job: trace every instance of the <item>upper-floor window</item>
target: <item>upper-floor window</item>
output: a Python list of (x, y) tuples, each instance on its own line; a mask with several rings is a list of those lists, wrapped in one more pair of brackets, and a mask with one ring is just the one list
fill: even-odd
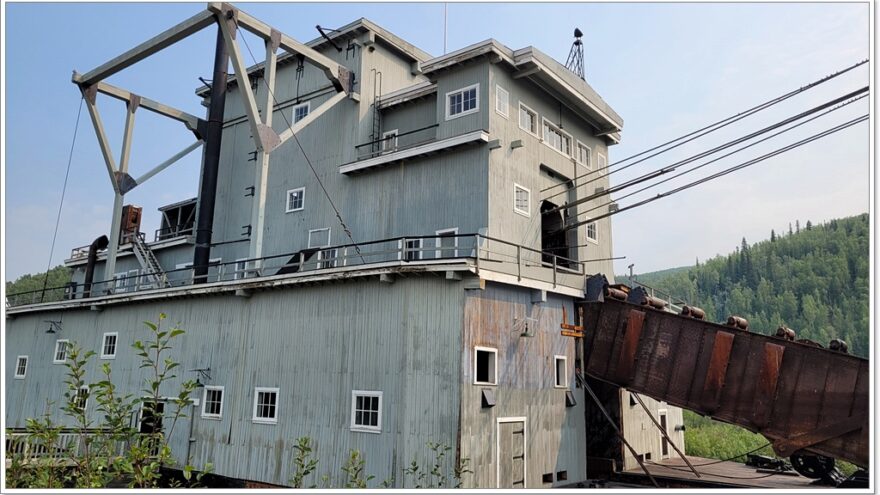
[(252, 421), (256, 423), (277, 423), (278, 417), (278, 398), (279, 388), (268, 388), (258, 387), (255, 389), (253, 415)]
[(525, 216), (530, 216), (530, 190), (517, 184), (514, 184), (514, 211)]
[(597, 225), (595, 221), (586, 224), (586, 236), (587, 240), (594, 243), (598, 243), (598, 238)]
[(75, 408), (82, 412), (86, 410), (88, 402), (89, 394), (89, 388), (85, 386), (79, 388), (77, 392), (74, 395), (73, 400), (73, 404)]
[(69, 341), (66, 339), (60, 339), (56, 341), (55, 351), (54, 354), (53, 363), (59, 364), (65, 362), (67, 358), (68, 354)]
[(579, 141), (578, 140), (577, 147), (576, 160), (578, 164), (590, 170), (592, 169), (591, 156), (591, 149)]
[(474, 384), (497, 385), (497, 370), (496, 365), (497, 349), (493, 348), (474, 346)]
[(607, 159), (605, 155), (601, 153), (598, 153), (598, 167), (600, 170), (605, 168), (607, 165)]
[(296, 189), (291, 190), (287, 190), (286, 212), (290, 212), (303, 210), (304, 206), (304, 186)]
[(382, 419), (381, 415), (382, 405), (382, 397), (383, 393), (380, 391), (360, 391), (356, 390), (352, 392), (352, 405), (351, 430), (358, 431), (377, 433), (381, 432)]
[(571, 156), (571, 136), (564, 132), (558, 127), (550, 122), (546, 119), (543, 119), (543, 135), (544, 143), (563, 154), (567, 156)]
[(559, 388), (567, 388), (568, 384), (567, 371), (567, 357), (558, 355), (554, 357), (554, 387)]
[(224, 387), (220, 386), (206, 386), (204, 391), (202, 411), (201, 417), (209, 419), (221, 419), (222, 417)]
[(397, 149), (398, 145), (398, 129), (394, 129), (384, 132), (382, 135), (382, 151), (393, 151)]
[(403, 248), (403, 254), (402, 258), (406, 261), (411, 261), (420, 260), (424, 257), (422, 255), (423, 239), (407, 239)]
[(519, 104), (519, 124), (520, 128), (536, 136), (538, 133), (538, 114), (521, 102)]
[(479, 109), (479, 84), (475, 84), (446, 94), (446, 118), (447, 120), (477, 112)]
[(240, 258), (235, 260), (233, 279), (235, 280), (247, 278), (248, 274), (247, 267), (248, 262), (248, 258)]
[(508, 119), (509, 113), (509, 92), (496, 84), (496, 112)]
[(105, 333), (103, 334), (101, 350), (101, 359), (115, 359), (116, 353), (118, 334), (116, 331), (111, 333)]
[(308, 239), (308, 248), (321, 247), (326, 247), (330, 245), (330, 228), (323, 228), (319, 229), (315, 229), (309, 230)]
[(309, 114), (310, 110), (310, 102), (306, 102), (293, 106), (293, 122), (295, 123), (303, 119)]
[(17, 358), (14, 376), (17, 379), (24, 379), (26, 376), (28, 361), (28, 356), (18, 356)]

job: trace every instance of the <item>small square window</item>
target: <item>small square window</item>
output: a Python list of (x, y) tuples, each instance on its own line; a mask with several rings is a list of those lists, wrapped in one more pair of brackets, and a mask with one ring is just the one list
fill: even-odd
[(522, 103), (519, 103), (519, 124), (520, 128), (537, 137), (538, 130), (537, 126), (538, 118), (537, 113)]
[(301, 104), (293, 106), (293, 120), (295, 124), (307, 116), (310, 112), (310, 102), (306, 102)]
[(497, 349), (485, 347), (474, 347), (474, 384), (493, 385), (497, 385), (497, 370), (496, 365)]
[(447, 120), (477, 112), (479, 109), (479, 99), (478, 95), (479, 87), (479, 83), (471, 86), (447, 93), (446, 98), (446, 118)]
[(383, 152), (395, 151), (398, 146), (398, 129), (394, 129), (383, 133), (381, 147)]
[(443, 258), (458, 257), (458, 231), (457, 227), (452, 229), (440, 230), (435, 233), (437, 236), (435, 240), (436, 251), (435, 252), (435, 258)]
[(14, 377), (17, 379), (24, 379), (26, 376), (28, 361), (28, 356), (18, 356), (16, 362)]
[(567, 357), (558, 355), (554, 357), (554, 388), (568, 388), (567, 367)]
[(414, 261), (422, 259), (422, 253), (423, 239), (405, 239), (405, 244), (402, 255), (403, 260), (408, 261)]
[(287, 212), (299, 211), (304, 209), (304, 186), (296, 189), (290, 190), (287, 191), (286, 211)]
[(594, 243), (598, 243), (598, 237), (597, 226), (596, 221), (586, 224), (586, 236), (587, 240)]
[(525, 216), (530, 216), (530, 190), (517, 184), (514, 184), (514, 211)]
[(568, 479), (567, 476), (567, 470), (563, 470), (565, 471), (560, 471), (556, 473), (557, 482), (558, 481), (565, 481)]
[(241, 258), (236, 260), (234, 268), (233, 280), (237, 280), (247, 278), (248, 275), (247, 270), (248, 258)]
[(224, 387), (220, 386), (206, 386), (204, 391), (201, 417), (208, 419), (222, 419)]
[(103, 335), (101, 351), (101, 359), (115, 359), (118, 337), (118, 333), (114, 332), (110, 333), (104, 333)]
[(308, 248), (322, 247), (326, 247), (330, 245), (330, 228), (324, 228), (320, 229), (314, 229), (309, 231), (308, 238)]
[(352, 392), (352, 406), (351, 431), (359, 431), (377, 433), (381, 432), (382, 418), (382, 398), (383, 392), (379, 391), (358, 391), (356, 390)]
[(277, 423), (278, 413), (278, 388), (267, 388), (257, 387), (255, 390), (253, 416), (253, 422), (258, 423)]
[(506, 90), (501, 87), (496, 85), (496, 112), (508, 119), (509, 113), (509, 94)]
[(67, 358), (68, 352), (69, 341), (65, 339), (61, 339), (56, 341), (55, 352), (54, 351), (53, 363), (57, 364), (61, 364), (65, 363)]
[(335, 247), (334, 249), (328, 249), (319, 251), (317, 256), (318, 262), (318, 269), (332, 268), (337, 266), (338, 258), (338, 251)]
[(577, 145), (577, 149), (576, 160), (578, 164), (589, 170), (592, 170), (591, 151), (589, 147), (578, 141)]

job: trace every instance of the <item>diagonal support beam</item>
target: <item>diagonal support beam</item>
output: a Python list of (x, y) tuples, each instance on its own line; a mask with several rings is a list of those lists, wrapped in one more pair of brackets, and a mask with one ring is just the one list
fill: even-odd
[(215, 20), (214, 15), (211, 11), (206, 10), (197, 14), (109, 61), (83, 75), (78, 83), (86, 85), (91, 85), (104, 79), (197, 32), (212, 24)]
[(321, 105), (314, 110), (310, 111), (308, 115), (285, 130), (279, 135), (280, 144), (279, 145), (284, 143), (292, 137), (293, 135), (301, 130), (320, 117), (324, 113), (341, 101), (345, 99), (347, 95), (344, 93), (337, 93)]
[(136, 179), (133, 180), (133, 185), (122, 190), (123, 194), (128, 192), (133, 189), (138, 185), (142, 184), (157, 174), (178, 161), (193, 151), (199, 148), (203, 145), (203, 141), (196, 141), (171, 157)]
[(135, 117), (135, 113), (139, 105), (140, 98), (135, 96), (126, 103), (126, 115), (119, 166), (119, 172), (127, 175), (130, 158), (132, 138), (134, 127)]
[(110, 179), (114, 192), (118, 194), (119, 190), (116, 179), (116, 172), (117, 170), (115, 160), (106, 135), (101, 117), (96, 105), (96, 88), (93, 87), (89, 88), (81, 88), (92, 123), (94, 128)]

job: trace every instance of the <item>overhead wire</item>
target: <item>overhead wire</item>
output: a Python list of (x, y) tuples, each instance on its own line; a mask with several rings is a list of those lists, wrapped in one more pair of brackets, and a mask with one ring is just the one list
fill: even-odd
[(60, 219), (63, 207), (72, 161), (73, 154), (77, 137), (84, 97), (81, 97), (79, 106), (75, 122), (74, 130), (67, 163), (65, 176), (63, 182), (62, 191), (57, 214), (47, 267), (42, 287), (40, 302), (43, 302), (48, 282), (49, 274), (51, 267), (53, 255), (60, 223)]
[(622, 196), (578, 213), (568, 218), (576, 218), (617, 202), (685, 175), (735, 154), (797, 128), (831, 113), (862, 99), (867, 97), (868, 93), (844, 102), (821, 113), (809, 119), (805, 120), (764, 138), (741, 147), (731, 152), (690, 168), (672, 176), (646, 186), (635, 191), (630, 192)]
[(541, 214), (549, 214), (569, 209), (586, 202), (615, 193), (627, 188), (650, 180), (673, 171), (681, 166), (711, 155), (791, 123), (860, 95), (868, 91), (870, 87), (866, 86), (833, 99), (793, 116), (743, 136), (674, 163), (654, 170), (600, 192), (583, 197), (560, 206), (549, 209)]
[[(596, 181), (618, 171), (626, 169), (644, 161), (681, 146), (736, 122), (806, 91), (842, 75), (868, 62), (868, 58), (851, 66), (821, 78), (806, 85), (741, 112), (698, 129), (689, 133), (607, 165), (604, 169), (597, 169), (575, 177), (570, 180), (574, 181), (611, 168), (671, 144), (682, 141), (676, 144), (635, 162), (609, 172), (602, 176), (557, 193), (544, 199), (548, 199), (560, 195), (570, 190)], [(540, 192), (544, 192), (565, 185), (564, 183), (543, 188)]]
[(672, 195), (685, 190), (764, 161), (765, 160), (840, 131), (869, 119), (869, 115), (865, 114), (852, 120), (789, 145), (766, 154), (731, 167), (676, 188), (608, 213), (583, 221), (572, 224), (564, 227), (556, 232), (564, 232), (623, 212)]

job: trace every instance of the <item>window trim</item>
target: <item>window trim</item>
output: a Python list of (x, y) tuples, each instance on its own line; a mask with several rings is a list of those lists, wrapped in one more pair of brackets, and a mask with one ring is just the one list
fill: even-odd
[[(476, 83), (446, 93), (443, 103), (445, 108), (445, 119), (446, 121), (480, 112), (480, 83)], [(475, 107), (469, 110), (464, 110), (454, 115), (450, 115), (449, 102), (449, 97), (454, 94), (468, 91), (471, 89), (475, 89)]]
[[(530, 217), (531, 200), (531, 196), (530, 189), (523, 186), (514, 182), (513, 208), (515, 213), (522, 215), (526, 217)], [(522, 210), (517, 207), (517, 200), (516, 196), (517, 188), (524, 190), (528, 196), (528, 210)]]
[[(495, 95), (495, 112), (502, 116), (506, 119), (509, 119), (510, 101), (510, 96), (509, 92), (498, 84), (496, 84)], [(499, 108), (499, 95), (503, 92), (505, 96), (504, 101), (506, 109), (506, 112), (502, 112)]]
[(339, 248), (329, 248), (325, 246), (324, 248), (317, 251), (317, 269), (324, 269), (337, 268), (339, 260)]
[[(308, 232), (308, 236), (307, 240), (309, 249), (314, 248), (325, 248), (330, 246), (331, 235), (332, 231), (331, 232), (331, 227), (324, 227), (326, 228), (310, 229)], [(315, 232), (326, 231), (327, 231), (327, 243), (322, 245), (312, 245), (312, 234)]]
[[(287, 191), (285, 197), (286, 202), (285, 207), (286, 213), (300, 211), (304, 210), (305, 200), (305, 187), (303, 186), (301, 187), (295, 188)], [(291, 193), (294, 193), (301, 190), (302, 194), (302, 207), (290, 209), (290, 199)]]
[[(577, 151), (574, 158), (576, 163), (581, 166), (588, 170), (593, 170), (592, 159), (592, 149), (587, 145), (580, 140), (576, 140), (576, 149)], [(580, 157), (579, 148), (582, 146), (587, 149), (589, 159), (587, 164), (582, 163), (579, 159)]]
[(526, 109), (530, 113), (534, 115), (535, 119), (535, 125), (536, 129), (534, 133), (529, 129), (522, 127), (522, 122), (519, 116), (519, 110), (517, 116), (518, 124), (519, 128), (525, 131), (529, 134), (541, 140), (541, 136), (537, 133), (538, 129), (539, 121), (540, 116), (539, 116), (538, 112), (526, 105), (521, 101), (519, 101), (519, 105), (520, 109)]
[[(597, 221), (590, 222), (591, 218), (589, 217), (585, 217), (585, 221), (588, 222), (584, 224), (585, 232), (585, 237), (588, 242), (599, 245), (598, 226)], [(590, 223), (594, 225), (595, 238), (591, 238), (589, 235), (589, 227)]]
[[(68, 353), (69, 339), (57, 339), (53, 354), (53, 364), (63, 364), (67, 361)], [(64, 355), (64, 359), (59, 360), (57, 359), (58, 353), (59, 344), (63, 342), (65, 346)]]
[[(213, 420), (222, 420), (223, 408), (225, 397), (225, 386), (205, 386), (204, 389), (202, 399), (201, 418)], [(212, 413), (207, 413), (205, 410), (207, 402), (207, 394), (208, 390), (220, 391), (220, 412), (216, 414)], [(277, 395), (276, 397), (276, 417), (277, 415)]]
[[(561, 355), (554, 355), (554, 388), (561, 389), (568, 389), (568, 377), (567, 356)], [(559, 374), (558, 375), (559, 369), (558, 364), (559, 360), (563, 362), (563, 376), (562, 385), (560, 385)]]
[[(29, 357), (26, 355), (20, 355), (16, 357), (14, 372), (14, 379), (25, 379), (27, 374), (27, 370), (29, 362)], [(24, 359), (24, 374), (19, 374), (19, 364), (22, 359)]]
[[(473, 385), (483, 385), (498, 386), (498, 352), (497, 348), (478, 346), (474, 346), (473, 359)], [(493, 382), (481, 382), (477, 380), (477, 355), (478, 351), (491, 352), (494, 356)]]
[[(542, 117), (541, 122), (541, 133), (540, 138), (542, 143), (559, 154), (568, 158), (573, 158), (571, 153), (574, 140), (572, 136), (554, 123), (545, 117)], [(544, 136), (544, 132), (543, 130), (546, 124), (547, 124), (561, 134), (568, 138), (569, 146), (569, 153), (567, 154), (560, 150), (548, 144)]]
[[(101, 341), (100, 359), (105, 360), (115, 359), (118, 346), (119, 339), (118, 332), (107, 332), (103, 333)], [(113, 352), (113, 354), (105, 354), (106, 342), (107, 337), (111, 335), (115, 337)]]
[[(383, 391), (353, 390), (352, 389), (351, 405), (350, 430), (356, 432), (372, 433), (377, 434), (382, 432)], [(378, 412), (377, 426), (359, 425), (355, 425), (356, 409), (356, 396), (378, 397), (378, 401), (379, 405)]]
[[(405, 261), (420, 261), (423, 259), (424, 251), (424, 238), (406, 238), (399, 240), (398, 260)], [(410, 249), (414, 249), (415, 258), (411, 259), (407, 259), (405, 255), (409, 252)], [(411, 242), (418, 242), (418, 248), (409, 248), (406, 244)]]
[[(247, 262), (250, 259), (245, 257), (246, 258), (239, 258), (234, 260), (235, 264), (233, 265), (234, 269), (233, 276), (233, 280), (238, 280), (247, 278), (248, 271)], [(238, 267), (244, 262), (242, 268)]]
[(78, 389), (74, 396), (74, 402), (76, 406), (79, 406), (80, 394), (85, 389), (85, 396), (81, 410), (82, 414), (86, 412), (88, 407), (90, 395), (90, 388), (88, 385), (84, 385)]
[(306, 114), (301, 120), (306, 118), (311, 112), (310, 104), (310, 100), (308, 101), (294, 105), (292, 109), (291, 119), (294, 124), (298, 122), (296, 119), (296, 113), (297, 109), (304, 107), (307, 109)]
[(126, 270), (126, 272), (118, 272), (113, 275), (113, 293), (121, 293), (127, 291), (128, 274)]
[[(398, 150), (399, 143), (398, 141), (399, 133), (399, 129), (392, 129), (382, 133), (381, 139), (381, 152), (385, 153), (388, 152), (393, 152)], [(388, 140), (393, 142), (392, 146), (385, 146), (389, 142), (385, 140), (393, 135), (393, 140)]]
[(435, 258), (439, 259), (443, 258), (443, 254), (441, 242), (441, 237), (445, 234), (451, 233), (453, 234), (452, 238), (454, 242), (453, 258), (458, 258), (458, 240), (459, 228), (451, 228), (443, 229), (435, 231), (435, 248), (437, 248), (435, 252)]
[[(255, 387), (254, 390), (253, 401), (252, 422), (260, 424), (277, 424), (278, 422), (280, 401), (280, 389), (276, 387)], [(258, 397), (261, 392), (266, 393), (270, 393), (274, 392), (276, 397), (275, 410), (275, 414), (274, 418), (263, 418), (257, 417), (258, 403)]]

